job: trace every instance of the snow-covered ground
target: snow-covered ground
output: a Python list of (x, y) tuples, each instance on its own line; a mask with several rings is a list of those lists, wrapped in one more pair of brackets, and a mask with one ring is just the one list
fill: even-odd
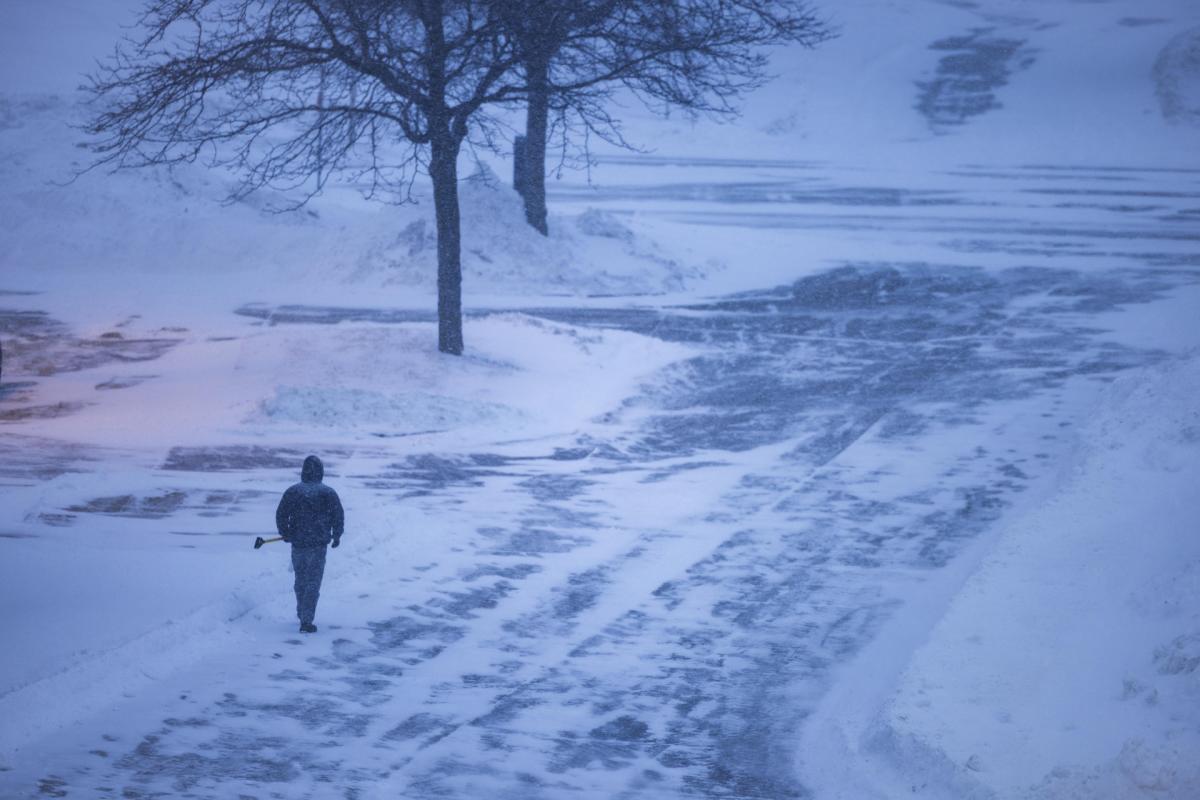
[[(930, 633), (927, 615), (906, 631), (902, 625), (870, 646), (848, 670), (805, 732), (804, 769), (819, 796), (893, 796), (895, 787), (909, 784), (922, 796), (954, 798), (993, 797), (1083, 798), (1192, 797), (1200, 789), (1197, 667), (1200, 663), (1200, 545), (1192, 534), (1200, 503), (1192, 489), (1200, 463), (1198, 387), (1200, 361), (1194, 355), (1125, 375), (1108, 388), (1037, 502), (1010, 516), (962, 574), (970, 574)], [(920, 598), (915, 606), (942, 610), (947, 596)], [(898, 681), (893, 653), (903, 653), (906, 664)]]
[[(629, 108), (629, 135), (652, 153), (599, 152), (590, 173), (567, 171), (551, 183), (551, 238), (527, 230), (498, 156), (464, 166), (466, 357), (442, 358), (434, 349), (432, 224), (428, 206), (373, 206), (340, 188), (298, 212), (272, 213), (273, 196), (222, 206), (228, 177), (199, 169), (68, 178), (80, 162), (78, 75), (112, 44), (133, 2), (18, 1), (0, 33), (0, 604), (0, 796), (273, 797), (1185, 798), (1200, 797), (1200, 583), (1195, 484), (1200, 475), (1200, 162), (1200, 8), (1183, 0), (916, 2), (857, 0), (826, 9), (842, 36), (817, 50), (776, 53), (777, 80), (750, 99), (739, 123), (655, 121)], [(314, 638), (295, 635), (286, 550), (251, 550), (307, 452), (320, 453), (348, 511), (348, 534), (330, 560)]]

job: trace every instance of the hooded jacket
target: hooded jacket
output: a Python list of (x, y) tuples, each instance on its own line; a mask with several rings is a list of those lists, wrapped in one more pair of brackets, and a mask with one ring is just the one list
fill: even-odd
[(325, 547), (332, 540), (340, 540), (344, 527), (344, 512), (336, 491), (322, 483), (324, 472), (322, 461), (315, 456), (308, 456), (304, 461), (301, 473), (301, 482), (294, 484), (285, 491), (276, 511), (277, 530), (284, 540), (296, 547)]

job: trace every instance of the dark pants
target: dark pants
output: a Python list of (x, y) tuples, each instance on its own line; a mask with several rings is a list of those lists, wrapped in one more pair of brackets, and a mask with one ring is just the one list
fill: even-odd
[(297, 603), (297, 614), (302, 625), (313, 622), (325, 565), (327, 546), (308, 547), (292, 546), (292, 560), (295, 576), (294, 586)]

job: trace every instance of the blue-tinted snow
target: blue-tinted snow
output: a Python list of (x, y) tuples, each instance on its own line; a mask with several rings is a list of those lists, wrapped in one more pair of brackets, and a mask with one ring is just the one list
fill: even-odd
[[(457, 455), (419, 451), (398, 459), (358, 448), (354, 472), (333, 479), (341, 489), (392, 496), (453, 532), (456, 558), (424, 565), (419, 575), (336, 609), (321, 637), (262, 645), (212, 675), (186, 676), (166, 713), (145, 713), (88, 757), (54, 756), (41, 774), (22, 768), (2, 781), (38, 779), (46, 790), (121, 791), (127, 796), (319, 795), (325, 785), (348, 797), (773, 797), (806, 796), (790, 759), (798, 731), (831, 679), (831, 669), (851, 658), (896, 611), (900, 586), (939, 569), (1003, 515), (1061, 451), (1085, 387), (1163, 358), (1156, 350), (1121, 345), (1092, 321), (1100, 314), (1154, 303), (1197, 278), (1187, 270), (956, 269), (919, 264), (861, 263), (818, 273), (774, 289), (657, 308), (528, 309), (525, 313), (576, 326), (622, 329), (696, 346), (698, 355), (662, 371), (585, 438), (504, 444)], [(175, 471), (279, 469), (299, 451), (223, 448), (172, 451), (165, 466)], [(186, 505), (181, 495), (158, 498), (97, 498), (72, 514), (171, 513)], [(330, 312), (296, 309), (280, 324), (320, 324)], [(659, 506), (649, 527), (628, 503)]]
[[(172, 442), (153, 458), (22, 432), (22, 426), (88, 420), (89, 407), (40, 397), (57, 375), (145, 359), (90, 383), (106, 398), (150, 386), (180, 337), (164, 334), (139, 343), (78, 333), (52, 315), (63, 296), (0, 295), (7, 370), (0, 391), (0, 486), (22, 492), (0, 537), (25, 581), (69, 550), (93, 562), (117, 553), (122, 576), (152, 575), (173, 587), (170, 598), (137, 593), (149, 580), (101, 589), (131, 604), (201, 610), (140, 637), (72, 654), (65, 665), (107, 679), (99, 688), (39, 664), (16, 663), (33, 680), (2, 700), (41, 699), (4, 723), (20, 755), (0, 762), (0, 794), (22, 796), (659, 798), (664, 797), (805, 798), (816, 783), (795, 762), (805, 727), (866, 646), (907, 611), (910, 589), (934, 584), (1059, 470), (1091, 401), (1117, 377), (1170, 359), (1195, 338), (1179, 321), (1194, 318), (1200, 173), (1182, 152), (1155, 152), (1160, 110), (1176, 126), (1192, 119), (1193, 34), (1184, 3), (1154, 2), (1153, 15), (1136, 4), (1047, 4), (1045, 24), (974, 3), (925, 4), (912, 38), (865, 24), (879, 8), (847, 3), (847, 35), (827, 49), (839, 69), (813, 70), (820, 93), (784, 84), (754, 116), (779, 146), (719, 131), (706, 141), (664, 136), (660, 155), (600, 156), (595, 187), (576, 175), (554, 185), (553, 202), (582, 233), (619, 254), (636, 221), (722, 252), (708, 271), (641, 253), (666, 279), (591, 276), (564, 294), (674, 289), (700, 278), (742, 289), (687, 296), (521, 302), (523, 318), (554, 322), (554, 336), (608, 329), (688, 346), (691, 355), (647, 376), (639, 390), (573, 430), (457, 438), (433, 427), (391, 430), (375, 408), (349, 440), (276, 441), (267, 421), (248, 444)], [(17, 187), (5, 207), (31, 231), (44, 218), (90, 220), (30, 247), (13, 232), (23, 279), (98, 241), (118, 264), (173, 250), (183, 268), (233, 262), (263, 237), (270, 261), (335, 260), (349, 213), (266, 226), (251, 208), (214, 212), (176, 185), (158, 218), (142, 207), (156, 180), (114, 190), (116, 212), (65, 202), (24, 166), (65, 161), (40, 140), (65, 114), (63, 97), (0, 98), (0, 134), (30, 130), (7, 164)], [(311, 447), (326, 454), (333, 482), (375, 530), (350, 529), (323, 596), (317, 638), (292, 633), (285, 581), (210, 597), (202, 589), (251, 562), (247, 541), (268, 529), (270, 500)], [(429, 314), (372, 305), (355, 299), (309, 306), (248, 291), (218, 338), (237, 348), (256, 331), (326, 335), (344, 326), (429, 327)], [(426, 263), (404, 272), (414, 251), (428, 261), (428, 228), (382, 219), (372, 231), (365, 271), (430, 281)], [(542, 262), (492, 276), (492, 253), (469, 252), (471, 286), (541, 288)], [(175, 231), (182, 239), (108, 240), (114, 221), (126, 215)], [(1119, 80), (1067, 82), (1078, 63), (1096, 64), (1094, 40), (1136, 43), (1101, 52)], [(56, 715), (71, 724), (37, 740), (20, 741), (20, 727)], [(162, 641), (176, 650), (163, 677), (137, 660)], [(288, 392), (275, 405), (318, 426), (328, 421)], [(502, 310), (471, 302), (472, 322), (512, 313), (511, 298)], [(91, 609), (73, 605), (54, 637), (82, 636), (68, 625)], [(848, 75), (874, 81), (871, 92), (842, 90)], [(1185, 639), (1155, 664), (1190, 658)], [(1120, 115), (1096, 98), (1131, 98)], [(555, 387), (538, 385), (551, 411)], [(8, 357), (28, 365), (11, 378)]]

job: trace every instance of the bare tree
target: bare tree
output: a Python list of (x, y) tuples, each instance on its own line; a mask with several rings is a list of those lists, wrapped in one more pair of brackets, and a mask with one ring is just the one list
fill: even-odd
[(574, 127), (624, 146), (617, 122), (610, 114), (607, 101), (617, 88), (627, 88), (648, 104), (695, 114), (733, 115), (739, 98), (767, 80), (765, 46), (793, 42), (811, 47), (833, 35), (830, 28), (801, 0), (499, 0), (497, 6), (518, 52), (526, 86), (526, 130), (522, 145), (515, 150), (518, 189), (524, 198), (527, 221), (544, 234), (548, 233), (545, 180), (547, 142), (556, 124), (566, 146)]
[(335, 173), (365, 182), (367, 196), (393, 200), (408, 199), (415, 173), (425, 169), (432, 179), (437, 227), (439, 350), (462, 354), (461, 270), (457, 162), (463, 143), (472, 132), (487, 140), (493, 131), (485, 107), (514, 100), (522, 90), (514, 49), (490, 3), (467, 0), (151, 0), (140, 18), (136, 36), (123, 41), (89, 82), (99, 109), (86, 127), (97, 166), (128, 168), (196, 161), (233, 168), (241, 177), (234, 197), (268, 186), (292, 191), (300, 205), (322, 190)]

